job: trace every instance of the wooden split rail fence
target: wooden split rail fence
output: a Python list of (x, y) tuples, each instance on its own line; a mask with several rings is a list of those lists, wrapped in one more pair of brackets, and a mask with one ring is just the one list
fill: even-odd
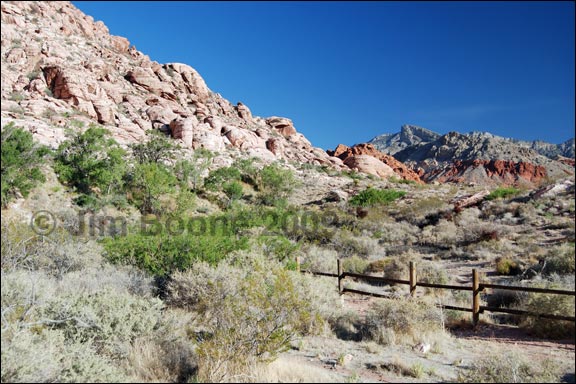
[(390, 298), (389, 295), (363, 291), (344, 287), (344, 281), (346, 277), (356, 278), (361, 280), (393, 284), (403, 284), (409, 286), (409, 292), (412, 297), (415, 297), (417, 287), (421, 287), (454, 290), (472, 291), (472, 297), (471, 306), (467, 308), (448, 305), (438, 304), (441, 308), (452, 310), (470, 312), (472, 313), (472, 323), (475, 327), (478, 323), (480, 314), (484, 312), (495, 312), (538, 317), (557, 320), (572, 321), (576, 321), (575, 316), (564, 316), (552, 314), (539, 313), (518, 309), (484, 306), (480, 305), (480, 293), (486, 289), (496, 289), (538, 293), (560, 295), (567, 295), (576, 296), (576, 291), (503, 285), (485, 283), (481, 283), (478, 273), (476, 269), (472, 269), (472, 282), (471, 286), (426, 283), (417, 281), (415, 263), (410, 262), (409, 269), (409, 280), (395, 279), (377, 276), (367, 275), (348, 272), (343, 271), (341, 259), (337, 259), (337, 269), (338, 273), (332, 273), (302, 270), (300, 267), (300, 259), (296, 260), (298, 270), (303, 273), (308, 273), (319, 276), (323, 276), (334, 277), (338, 279), (338, 290), (341, 295), (347, 292), (378, 297)]

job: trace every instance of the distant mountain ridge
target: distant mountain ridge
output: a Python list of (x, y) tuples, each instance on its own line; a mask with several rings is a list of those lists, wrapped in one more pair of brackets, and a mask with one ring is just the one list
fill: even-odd
[[(367, 142), (380, 151), (386, 154), (392, 155), (414, 145), (431, 143), (442, 137), (442, 135), (422, 127), (411, 125), (403, 125), (399, 133), (389, 134), (383, 134), (375, 137)], [(487, 132), (473, 132), (465, 134), (458, 134), (464, 136), (469, 136), (473, 142), (483, 139), (490, 139), (500, 141), (535, 150), (540, 154), (550, 158), (555, 158), (561, 156), (571, 158), (575, 158), (575, 139), (573, 138), (559, 144), (554, 144), (539, 140), (531, 141), (527, 141), (510, 138), (501, 137)]]
[(442, 135), (421, 127), (410, 125), (402, 125), (400, 133), (379, 135), (368, 142), (381, 152), (392, 156), (417, 172), (424, 182), (467, 182), (479, 184), (501, 183), (510, 184), (537, 184), (549, 178), (558, 178), (574, 174), (574, 138), (560, 144), (553, 144), (540, 141), (531, 142), (501, 137), (485, 132), (473, 132), (464, 134), (452, 132)]

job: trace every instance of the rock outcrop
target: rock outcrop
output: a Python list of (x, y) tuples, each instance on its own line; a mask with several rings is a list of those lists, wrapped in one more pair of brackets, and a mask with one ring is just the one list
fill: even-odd
[[(414, 181), (418, 183), (422, 183), (422, 181), (417, 173), (393, 157), (385, 154), (379, 151), (371, 144), (357, 144), (350, 148), (340, 143), (334, 151), (326, 151), (329, 155), (340, 158), (348, 167), (354, 168), (349, 164), (355, 164), (360, 163), (361, 167), (355, 166), (359, 171), (371, 174), (378, 174), (381, 166), (373, 161), (365, 159), (361, 161), (356, 159), (350, 160), (359, 156), (369, 156), (384, 164), (388, 168), (392, 169), (393, 175), (405, 180)], [(374, 169), (366, 168), (374, 164)], [(387, 172), (381, 172), (379, 173), (387, 174)]]
[(294, 126), (289, 118), (274, 116), (266, 118), (253, 116), (248, 106), (240, 102), (235, 105), (210, 90), (200, 74), (189, 65), (181, 63), (157, 63), (131, 45), (126, 37), (112, 36), (104, 24), (83, 13), (68, 1), (48, 2), (1, 2), (2, 110), (2, 126), (11, 121), (30, 130), (42, 143), (55, 147), (64, 139), (65, 128), (79, 129), (93, 123), (98, 123), (109, 129), (115, 139), (124, 145), (147, 139), (146, 130), (157, 129), (168, 133), (190, 151), (200, 148), (208, 149), (227, 159), (217, 161), (228, 164), (231, 156), (256, 156), (267, 162), (283, 159), (289, 161), (331, 166), (339, 169), (346, 168), (338, 159), (332, 158), (322, 150), (314, 147)]

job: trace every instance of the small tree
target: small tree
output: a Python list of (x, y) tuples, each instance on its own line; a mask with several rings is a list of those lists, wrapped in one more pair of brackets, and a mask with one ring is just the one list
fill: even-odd
[(25, 197), (29, 194), (30, 190), (39, 182), (45, 182), (45, 177), (37, 166), (40, 162), (42, 158), (47, 152), (47, 148), (36, 145), (33, 141), (32, 135), (21, 128), (16, 127), (12, 121), (4, 127), (1, 132), (1, 203), (4, 208), (18, 193)]
[(190, 187), (195, 190), (201, 186), (202, 176), (208, 168), (214, 156), (210, 151), (203, 148), (200, 148), (195, 150), (191, 159), (189, 160), (179, 160), (175, 166), (175, 172), (182, 186)]
[[(64, 142), (59, 146), (55, 160), (55, 170), (59, 177), (60, 181), (74, 187), (79, 192), (90, 198), (101, 195), (103, 193), (109, 194), (120, 189), (122, 185), (122, 179), (125, 169), (125, 163), (123, 159), (125, 152), (109, 134), (108, 130), (98, 126), (92, 125), (83, 133), (76, 133), (68, 140)], [(86, 201), (84, 198), (79, 201)]]
[(293, 191), (297, 181), (291, 170), (282, 168), (277, 164), (266, 165), (261, 171), (259, 179), (259, 188), (262, 192), (262, 199), (265, 204), (275, 204), (285, 199)]
[(243, 195), (243, 189), (241, 184), (237, 181), (232, 181), (227, 183), (226, 183), (223, 188), (224, 193), (225, 193), (230, 200), (230, 203), (237, 200), (241, 199)]
[(128, 176), (128, 183), (132, 201), (133, 201), (142, 213), (156, 213), (161, 210), (160, 203), (160, 197), (164, 194), (175, 192), (176, 178), (172, 172), (164, 165), (157, 163), (145, 163), (143, 164), (137, 164), (132, 172)]
[(130, 146), (134, 157), (138, 163), (142, 164), (147, 163), (158, 163), (174, 159), (174, 155), (177, 148), (173, 140), (160, 131), (152, 130), (147, 131), (148, 140), (144, 143), (137, 143)]
[(204, 180), (204, 184), (207, 189), (214, 191), (222, 189), (226, 185), (241, 179), (241, 174), (239, 170), (235, 168), (231, 167), (224, 167), (211, 171), (208, 177)]

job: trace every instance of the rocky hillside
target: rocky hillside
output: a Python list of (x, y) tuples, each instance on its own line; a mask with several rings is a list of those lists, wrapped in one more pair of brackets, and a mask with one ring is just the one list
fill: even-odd
[(236, 156), (258, 157), (267, 163), (282, 159), (289, 161), (321, 165), (342, 169), (346, 168), (339, 158), (328, 156), (322, 149), (314, 147), (302, 134), (297, 132), (290, 119), (276, 116), (264, 118), (252, 115), (249, 107), (240, 102), (233, 104), (210, 90), (198, 72), (188, 65), (177, 63), (159, 64), (138, 50), (124, 37), (112, 36), (104, 24), (84, 14), (68, 2), (2, 2), (1, 9), (2, 24), (1, 39), (2, 126), (12, 121), (32, 132), (36, 140), (53, 147), (65, 140), (65, 128), (79, 129), (92, 123), (101, 124), (111, 131), (115, 140), (124, 145), (145, 140), (147, 131), (153, 129), (162, 130), (190, 149), (204, 148), (217, 154), (215, 164), (226, 165)]
[(470, 182), (478, 184), (504, 183), (509, 184), (538, 184), (548, 178), (557, 178), (574, 174), (573, 158), (574, 154), (574, 138), (558, 145), (546, 143), (540, 141), (528, 142), (505, 138), (482, 132), (474, 132), (466, 134), (451, 132), (445, 135), (440, 135), (423, 128), (405, 125), (401, 129), (401, 133), (381, 135), (368, 142), (385, 154), (391, 154), (398, 160), (412, 167), (417, 171), (423, 181), (430, 182), (434, 181), (445, 182)]

